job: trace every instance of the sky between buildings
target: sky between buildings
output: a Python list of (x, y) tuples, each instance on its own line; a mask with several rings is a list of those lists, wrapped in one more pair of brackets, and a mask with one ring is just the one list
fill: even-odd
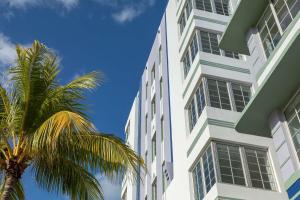
[[(62, 71), (60, 77), (61, 83), (65, 83), (77, 76), (95, 70), (101, 70), (105, 75), (105, 82), (101, 87), (88, 96), (87, 103), (90, 108), (89, 112), (93, 122), (99, 130), (108, 133), (112, 133), (124, 139), (124, 126), (134, 98), (138, 90), (141, 76), (166, 4), (166, 0), (39, 0), (0, 0), (0, 71), (2, 71), (13, 62), (15, 55), (14, 44), (30, 45), (36, 38), (57, 52), (61, 60)], [(34, 200), (42, 199), (47, 200), (54, 199), (61, 200), (69, 198), (47, 193), (36, 186), (31, 173), (25, 173), (23, 182), (25, 187), (27, 199)], [(120, 186), (112, 184), (98, 173), (97, 177), (102, 184), (107, 200), (120, 200)]]

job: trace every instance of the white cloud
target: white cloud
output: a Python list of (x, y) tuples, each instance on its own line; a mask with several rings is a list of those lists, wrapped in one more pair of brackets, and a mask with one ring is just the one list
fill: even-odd
[(104, 199), (107, 200), (120, 200), (121, 192), (121, 185), (119, 184), (115, 184), (110, 182), (106, 177), (101, 175), (102, 174), (98, 174), (95, 176), (97, 180), (98, 180), (102, 187), (104, 194)]
[(131, 22), (131, 21), (142, 13), (141, 10), (139, 10), (135, 8), (131, 7), (126, 7), (128, 8), (125, 8), (118, 12), (113, 14), (112, 16), (117, 22), (122, 23)]
[(79, 2), (79, 0), (40, 0), (4, 0), (4, 3), (8, 5), (9, 7), (19, 9), (25, 9), (29, 7), (42, 6), (53, 6), (58, 5), (62, 6), (68, 10), (69, 10), (77, 6)]
[(7, 67), (15, 62), (16, 57), (15, 44), (12, 43), (9, 38), (4, 35), (5, 34), (0, 33), (0, 69)]

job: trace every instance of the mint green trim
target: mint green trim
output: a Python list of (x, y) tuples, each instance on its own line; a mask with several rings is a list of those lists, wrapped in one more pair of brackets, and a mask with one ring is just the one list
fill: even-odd
[(286, 181), (285, 180), (284, 187), (285, 185), (285, 190), (288, 190), (299, 178), (300, 180), (300, 170), (299, 170), (295, 172), (294, 172), (292, 176)]
[(183, 32), (185, 32), (183, 33), (185, 34), (180, 36), (184, 38), (181, 41), (180, 48), (179, 46), (179, 51), (181, 52), (183, 45), (184, 44), (187, 37), (188, 32), (192, 24), (193, 20), (201, 20), (214, 23), (217, 24), (224, 25), (225, 27), (228, 23), (226, 22), (214, 19), (206, 18), (208, 17), (203, 17), (195, 15), (193, 15), (191, 20), (190, 20), (189, 24), (185, 26), (185, 28)]
[(250, 74), (250, 70), (248, 69), (241, 68), (232, 66), (230, 65), (226, 65), (218, 63), (208, 61), (201, 59), (200, 58), (197, 64), (192, 73), (191, 77), (190, 77), (186, 86), (183, 93), (183, 96), (184, 98), (190, 85), (195, 75), (198, 68), (199, 68), (200, 64), (205, 65), (212, 67), (214, 67), (227, 70), (234, 71), (247, 74)]
[[(249, 133), (256, 134), (261, 136), (262, 133), (266, 134), (263, 136), (269, 136), (270, 134), (270, 130), (267, 123), (263, 120), (260, 120), (264, 114), (266, 115), (263, 119), (267, 119), (270, 112), (269, 110), (266, 110), (265, 105), (258, 105), (254, 108), (252, 108), (255, 101), (257, 101), (259, 95), (261, 95), (263, 87), (267, 84), (266, 83), (270, 78), (272, 74), (278, 66), (282, 60), (283, 58), (290, 49), (292, 45), (296, 40), (299, 36), (300, 32), (300, 28), (293, 36), (287, 46), (281, 54), (275, 63), (270, 71), (266, 76), (266, 77), (257, 89), (256, 93), (254, 95), (250, 100), (250, 101), (243, 111), (241, 117), (238, 121), (235, 128), (238, 132)], [(260, 110), (260, 119), (257, 119), (257, 116), (250, 116), (255, 114), (254, 113), (253, 109), (256, 110)], [(278, 109), (279, 104), (275, 106), (274, 109)], [(282, 98), (286, 98), (286, 96), (282, 95), (281, 96)], [(274, 88), (275, 92), (279, 88)], [(253, 124), (255, 124), (255, 131), (254, 129)], [(278, 98), (276, 102), (280, 101)], [(299, 17), (300, 13), (297, 16)], [(283, 86), (286, 84), (282, 84)], [(274, 102), (274, 98), (273, 101), (271, 102)], [(281, 66), (284, 67), (286, 66)], [(269, 104), (270, 106), (270, 101)]]
[(194, 148), (199, 139), (208, 125), (208, 121), (206, 120), (199, 131), (197, 135), (193, 141), (190, 147), (187, 152), (187, 157), (188, 157)]
[(182, 5), (185, 0), (181, 0), (179, 4), (178, 5), (176, 13), (176, 17), (177, 16), (180, 9)]
[(295, 200), (296, 198), (300, 197), (300, 191), (296, 193), (291, 199), (291, 200)]
[[(289, 34), (291, 30), (291, 28), (292, 30), (300, 17), (300, 12), (299, 12), (290, 24), (284, 33), (282, 37), (277, 45), (271, 54), (268, 58), (267, 62), (264, 65), (258, 72), (256, 75), (256, 79), (258, 80), (266, 68), (272, 60), (274, 57), (276, 53), (280, 48)], [(291, 41), (288, 45), (289, 47), (290, 45)], [(286, 51), (285, 49), (284, 54)]]
[(194, 148), (204, 131), (208, 125), (213, 125), (228, 128), (234, 128), (235, 124), (232, 122), (225, 121), (214, 119), (208, 118), (203, 124), (201, 128), (197, 134), (197, 135), (193, 141), (190, 147), (187, 152), (187, 156), (188, 158), (190, 154)]
[(219, 196), (214, 199), (216, 200), (243, 200), (245, 199), (240, 199), (228, 197)]

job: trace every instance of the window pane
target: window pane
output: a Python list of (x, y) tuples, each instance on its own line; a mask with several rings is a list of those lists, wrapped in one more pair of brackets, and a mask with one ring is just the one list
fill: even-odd
[(288, 9), (286, 2), (285, 4), (285, 0), (275, 0), (274, 3), (274, 7), (280, 24), (283, 31), (287, 28), (287, 26), (291, 23), (292, 19), (291, 13), (289, 11), (289, 7)]
[(190, 69), (191, 65), (191, 64), (189, 56), (189, 51), (187, 51), (184, 56), (182, 61), (184, 70), (184, 77), (186, 77)]
[(242, 112), (245, 107), (248, 103), (250, 99), (251, 94), (249, 86), (245, 86), (237, 84), (232, 84), (232, 90), (235, 103), (236, 109), (238, 112)]
[(218, 14), (227, 15), (228, 17), (229, 13), (229, 0), (214, 0), (216, 11)]
[(192, 102), (191, 100), (190, 105), (188, 109), (189, 120), (190, 126), (190, 131), (192, 130), (195, 125), (197, 121), (196, 109), (194, 99), (192, 99)]
[(152, 139), (152, 143), (151, 141), (152, 145), (151, 144), (152, 147), (152, 161), (155, 159), (156, 155), (156, 134), (155, 132)]
[(241, 158), (239, 150), (239, 147), (235, 146), (231, 146), (222, 144), (218, 144), (216, 145), (217, 149), (217, 153), (220, 171), (221, 178), (221, 182), (226, 183), (228, 183), (240, 185), (245, 185), (245, 180), (244, 175)]
[(157, 200), (157, 188), (156, 179), (152, 184), (152, 200)]
[(195, 57), (198, 52), (198, 47), (197, 36), (195, 33), (194, 35), (190, 45), (190, 49), (192, 62), (193, 62)]
[(202, 82), (196, 92), (196, 100), (197, 104), (198, 118), (200, 117), (203, 110), (204, 110), (205, 105), (205, 101), (204, 90)]
[(205, 11), (212, 12), (212, 8), (210, 0), (196, 0), (195, 2), (196, 6), (196, 10), (197, 9)]
[(245, 148), (245, 152), (249, 171), (249, 173), (251, 181), (253, 187), (265, 189), (270, 190), (275, 190), (275, 183), (273, 177), (271, 168), (266, 151), (264, 151), (249, 149)]
[(203, 179), (202, 175), (202, 171), (200, 163), (200, 161), (196, 166), (193, 171), (193, 177), (194, 189), (195, 199), (198, 200), (202, 200), (204, 197), (204, 191), (202, 177)]
[(215, 183), (216, 182), (215, 178), (214, 167), (211, 148), (210, 145), (205, 152), (202, 158), (203, 162), (204, 174), (205, 183), (206, 187), (206, 192), (208, 192)]
[(213, 79), (208, 79), (208, 86), (210, 101), (212, 107), (220, 108), (222, 109), (231, 110), (231, 108), (229, 96), (226, 82), (222, 81), (212, 80)]
[(214, 54), (219, 55), (220, 55), (220, 50), (218, 44), (218, 35), (214, 33), (204, 32), (206, 31), (200, 31), (200, 38), (202, 47), (202, 51), (205, 52)]

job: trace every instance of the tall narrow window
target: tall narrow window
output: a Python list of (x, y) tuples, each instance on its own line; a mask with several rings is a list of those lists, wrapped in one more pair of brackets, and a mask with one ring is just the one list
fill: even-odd
[(241, 157), (240, 153), (239, 148), (238, 146), (232, 146), (221, 144), (217, 144), (216, 147), (219, 166), (221, 178), (221, 182), (225, 183), (229, 183), (239, 185), (246, 185), (244, 175)]
[(199, 161), (198, 163), (194, 169), (192, 175), (193, 175), (194, 191), (195, 200), (202, 200), (204, 197), (204, 189), (203, 178), (202, 173), (201, 164)]
[(157, 200), (157, 179), (155, 179), (152, 184), (152, 200)]
[(145, 118), (145, 134), (147, 134), (148, 130), (148, 115), (146, 115)]
[(162, 116), (161, 121), (161, 141), (165, 140), (164, 139), (164, 119)]
[(149, 98), (148, 97), (148, 83), (147, 81), (145, 88), (145, 99)]
[(198, 47), (197, 34), (195, 33), (193, 37), (189, 48), (190, 48), (192, 62), (194, 61), (194, 57), (195, 59), (197, 52), (198, 54)]
[(203, 84), (201, 81), (201, 83), (196, 91), (196, 95), (195, 93), (196, 98), (197, 108), (198, 118), (200, 117), (202, 112), (204, 109), (206, 104), (205, 103), (205, 98)]
[(216, 12), (218, 14), (224, 15), (228, 16), (229, 14), (229, 0), (214, 0)]
[(162, 62), (162, 47), (160, 45), (159, 50), (159, 64), (163, 63)]
[(196, 106), (195, 108), (194, 98), (193, 98), (189, 106), (188, 111), (189, 120), (190, 132), (193, 129), (197, 121)]
[(179, 28), (181, 34), (183, 32), (186, 25), (186, 21), (185, 12), (183, 12), (179, 19)]
[(145, 164), (147, 167), (148, 157), (148, 152), (146, 150), (145, 155)]
[(195, 4), (196, 8), (197, 9), (205, 11), (212, 12), (212, 8), (211, 1), (209, 0), (195, 0)]
[(152, 68), (151, 75), (151, 82), (152, 84), (155, 80), (155, 63)]
[(216, 182), (214, 168), (214, 164), (212, 154), (211, 146), (209, 146), (205, 152), (202, 158), (203, 164), (204, 174), (204, 178), (206, 186), (206, 191), (208, 192), (215, 183)]
[(293, 142), (299, 159), (300, 159), (300, 93), (298, 93), (298, 94), (293, 102), (290, 104), (285, 112), (286, 120), (287, 118), (288, 125)]
[(231, 84), (232, 88), (232, 90), (234, 98), (235, 105), (238, 112), (242, 112), (245, 107), (248, 103), (250, 99), (251, 93), (250, 88), (251, 87), (242, 85), (236, 84)]
[(151, 141), (152, 145), (151, 144), (152, 147), (152, 160), (153, 162), (156, 157), (156, 134), (155, 132), (152, 138), (152, 143)]
[(215, 80), (209, 79), (207, 80), (208, 86), (210, 101), (210, 103), (212, 107), (220, 108), (222, 109), (231, 110), (231, 105), (226, 82)]
[(184, 76), (185, 77), (186, 77), (190, 69), (191, 65), (190, 57), (189, 54), (189, 50), (187, 50), (183, 57), (182, 64), (183, 62)]
[(163, 81), (161, 77), (160, 82), (160, 100), (163, 96)]
[(154, 96), (152, 101), (151, 104), (151, 119), (154, 119), (154, 117), (156, 113), (156, 97)]
[(165, 165), (165, 161), (162, 165), (162, 188), (163, 194), (166, 190), (167, 186), (167, 182), (168, 182), (166, 174), (164, 170), (165, 170), (166, 166)]
[(250, 176), (252, 187), (265, 189), (270, 190), (275, 190), (275, 184), (271, 168), (267, 154), (267, 152), (258, 150), (250, 149), (245, 148), (245, 152)]
[(220, 51), (218, 43), (218, 35), (216, 33), (212, 33), (200, 30), (200, 36), (202, 48), (202, 51), (209, 53), (216, 54), (216, 55), (220, 55)]

